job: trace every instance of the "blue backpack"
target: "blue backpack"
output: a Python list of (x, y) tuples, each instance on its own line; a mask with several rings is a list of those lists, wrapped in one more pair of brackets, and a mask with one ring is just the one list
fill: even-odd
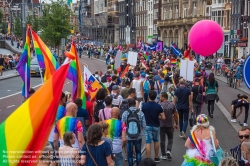
[(143, 83), (143, 87), (144, 93), (147, 93), (148, 94), (150, 90), (150, 84), (148, 80), (145, 80)]

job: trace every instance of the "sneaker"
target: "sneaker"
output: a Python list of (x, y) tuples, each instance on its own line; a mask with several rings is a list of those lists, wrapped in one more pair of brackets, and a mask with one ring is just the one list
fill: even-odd
[(243, 123), (243, 126), (248, 126), (248, 124), (247, 123)]
[(167, 159), (170, 160), (172, 159), (172, 156), (170, 151), (167, 151), (166, 156), (167, 154)]
[(167, 159), (167, 156), (161, 156), (160, 159), (165, 160)]
[(180, 137), (182, 138), (183, 137), (181, 132), (179, 136)]
[(183, 139), (186, 140), (186, 136), (184, 132), (182, 130), (181, 134)]
[(233, 123), (236, 123), (238, 121), (235, 119), (231, 119), (232, 124)]
[(159, 163), (160, 161), (160, 159), (158, 158), (156, 158), (154, 159), (155, 163)]

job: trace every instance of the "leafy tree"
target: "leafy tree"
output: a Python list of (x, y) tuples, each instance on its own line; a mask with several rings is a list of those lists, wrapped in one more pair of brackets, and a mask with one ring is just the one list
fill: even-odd
[(18, 37), (22, 37), (22, 22), (20, 17), (16, 17), (14, 21), (14, 26), (13, 30), (14, 34)]
[(7, 30), (8, 26), (7, 28), (7, 23), (3, 22), (2, 23), (2, 28), (1, 33), (6, 34), (8, 33), (8, 28)]
[(43, 31), (41, 36), (43, 40), (51, 46), (59, 46), (61, 42), (61, 38), (67, 38), (68, 35), (69, 37), (71, 27), (70, 22), (70, 16), (72, 13), (69, 7), (64, 1), (60, 0), (55, 2), (53, 1), (45, 6), (44, 7), (43, 11), (43, 15), (41, 19), (41, 27), (42, 31)]

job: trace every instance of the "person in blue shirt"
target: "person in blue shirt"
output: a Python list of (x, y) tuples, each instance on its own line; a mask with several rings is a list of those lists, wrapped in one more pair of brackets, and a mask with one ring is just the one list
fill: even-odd
[(236, 73), (235, 77), (236, 75), (237, 85), (238, 83), (237, 87), (240, 87), (241, 77), (241, 68), (238, 61), (236, 63)]
[(77, 119), (79, 119), (80, 120), (83, 126), (83, 130), (84, 128), (83, 133), (84, 137), (86, 138), (86, 133), (87, 129), (89, 126), (89, 115), (87, 110), (82, 108), (82, 99), (78, 98), (76, 98), (74, 102), (78, 107), (77, 116), (76, 115)]

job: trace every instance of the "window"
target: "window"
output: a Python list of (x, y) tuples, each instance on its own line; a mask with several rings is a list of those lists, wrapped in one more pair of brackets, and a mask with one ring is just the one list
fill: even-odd
[(174, 18), (172, 16), (172, 7), (170, 7), (170, 11), (169, 18), (170, 19)]
[(248, 12), (248, 17), (250, 14), (250, 1), (248, 1), (248, 8), (247, 6)]
[(193, 6), (193, 17), (197, 15), (196, 8), (196, 3), (194, 1)]
[(228, 35), (225, 35), (224, 37), (224, 41), (228, 41)]
[(168, 11), (164, 10), (163, 19), (164, 20), (166, 20), (166, 12)]
[(179, 16), (178, 6), (176, 4), (175, 9), (175, 18), (177, 19)]
[(183, 10), (183, 18), (186, 18), (187, 16), (187, 9), (185, 7)]

